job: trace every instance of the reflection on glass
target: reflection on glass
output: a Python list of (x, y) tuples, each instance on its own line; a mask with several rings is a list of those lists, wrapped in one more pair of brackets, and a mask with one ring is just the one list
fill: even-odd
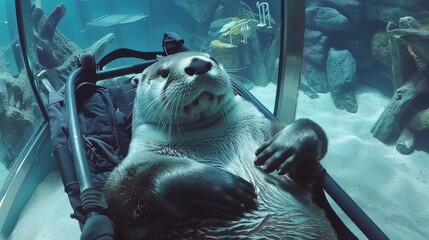
[[(217, 1), (195, 1), (192, 5), (187, 1), (168, 1), (164, 0), (155, 2), (130, 1), (128, 5), (118, 4), (114, 1), (70, 1), (58, 2), (36, 1), (33, 5), (32, 11), (34, 22), (34, 34), (38, 58), (42, 69), (47, 70), (49, 78), (56, 89), (62, 86), (70, 73), (76, 65), (75, 59), (81, 52), (93, 52), (98, 59), (113, 49), (122, 48), (129, 48), (142, 51), (160, 51), (163, 33), (173, 31), (179, 34), (185, 41), (185, 45), (192, 50), (208, 52), (214, 55), (226, 68), (233, 78), (243, 83), (248, 88), (260, 89), (269, 109), (273, 110), (278, 63), (280, 34), (279, 24), (280, 18), (280, 1), (267, 3), (258, 3), (254, 1), (243, 1), (239, 3), (232, 1), (225, 1), (222, 5)], [(107, 68), (133, 63), (130, 59), (115, 62), (107, 66)], [(260, 88), (268, 86), (267, 90)]]
[[(26, 39), (32, 42), (37, 50), (31, 64), (36, 75), (45, 70), (49, 80), (56, 90), (62, 87), (70, 73), (76, 66), (75, 57), (84, 52), (93, 52), (98, 60), (110, 51), (120, 48), (129, 48), (142, 51), (161, 51), (164, 32), (177, 32), (185, 41), (186, 47), (192, 50), (212, 53), (224, 66), (232, 77), (253, 91), (269, 109), (273, 111), (280, 49), (280, 1), (268, 1), (264, 2), (228, 0), (224, 1), (212, 0), (184, 1), (159, 0), (155, 1), (141, 1), (137, 0), (121, 1), (96, 0), (86, 1), (65, 0), (61, 1), (33, 1), (30, 13), (33, 23), (33, 33)], [(19, 235), (40, 229), (40, 222), (35, 223), (23, 220), (27, 224), (17, 225), (11, 239), (21, 239), (27, 237)], [(138, 60), (122, 59), (105, 66), (109, 68), (131, 64)], [(50, 214), (46, 213), (46, 217), (57, 217), (66, 218), (71, 225), (76, 223), (68, 219), (68, 214), (57, 216), (61, 211)], [(119, 83), (127, 78), (119, 78), (108, 82)]]
[(407, 238), (426, 239), (429, 235), (427, 221), (428, 209), (423, 200), (429, 198), (427, 187), (429, 182), (428, 139), (429, 107), (427, 72), (429, 35), (427, 14), (429, 7), (427, 1), (404, 2), (400, 1), (325, 1), (307, 1), (305, 46), (301, 88), (297, 116), (312, 118), (324, 127), (330, 138), (330, 149), (324, 163), (330, 173), (389, 236), (399, 239)]
[(18, 39), (15, 21), (15, 16), (11, 16), (14, 11), (6, 13), (8, 8), (3, 1), (0, 5), (0, 20), (3, 24), (0, 24), (0, 54), (0, 185), (2, 189), (10, 170), (17, 163), (16, 160), (23, 148), (34, 132), (35, 129), (41, 121), (41, 117), (39, 108), (36, 102), (25, 70), (22, 62), (20, 45)]

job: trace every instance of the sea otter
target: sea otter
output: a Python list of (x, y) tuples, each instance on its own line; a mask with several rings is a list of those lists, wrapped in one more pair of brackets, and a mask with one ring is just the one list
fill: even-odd
[(325, 155), (327, 147), (327, 139), (323, 130), (315, 123), (307, 119), (299, 120), (288, 126), (270, 122), (250, 103), (234, 95), (229, 77), (220, 63), (207, 53), (193, 52), (184, 52), (164, 57), (143, 71), (138, 82), (133, 112), (132, 137), (128, 156), (112, 172), (104, 189), (110, 213), (120, 239), (335, 239), (336, 235), (323, 211), (314, 205), (306, 188), (289, 177), (303, 175)]

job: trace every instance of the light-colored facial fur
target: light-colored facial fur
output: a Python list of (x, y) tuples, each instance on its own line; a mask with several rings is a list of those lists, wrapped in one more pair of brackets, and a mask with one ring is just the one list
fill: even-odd
[[(198, 58), (208, 62), (211, 66), (210, 71), (202, 75), (196, 74), (190, 75), (183, 72), (195, 57), (195, 53), (179, 53), (185, 57), (179, 62), (169, 57), (163, 58), (154, 66), (148, 67), (142, 74), (138, 84), (137, 93), (140, 97), (136, 99), (138, 106), (144, 106), (140, 109), (135, 109), (133, 126), (138, 126), (144, 123), (155, 123), (160, 124), (161, 128), (170, 128), (174, 125), (179, 125), (183, 128), (192, 125), (192, 129), (205, 124), (207, 120), (210, 121), (217, 115), (221, 114), (225, 107), (234, 96), (232, 90), (231, 84), (225, 71), (222, 65), (208, 54), (199, 54)], [(174, 68), (170, 67), (174, 64)]]

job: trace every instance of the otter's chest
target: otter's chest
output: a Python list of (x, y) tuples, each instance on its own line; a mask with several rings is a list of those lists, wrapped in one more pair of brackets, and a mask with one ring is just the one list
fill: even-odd
[(242, 176), (235, 170), (243, 168), (243, 164), (253, 168), (255, 167), (253, 163), (256, 149), (270, 137), (266, 127), (257, 122), (248, 122), (244, 121), (225, 126), (225, 125), (215, 127), (208, 129), (199, 130), (191, 133), (182, 133), (183, 135), (174, 139), (159, 139), (156, 141), (151, 140), (146, 146), (149, 151), (162, 155), (166, 155), (178, 157), (186, 157), (202, 163), (221, 168)]

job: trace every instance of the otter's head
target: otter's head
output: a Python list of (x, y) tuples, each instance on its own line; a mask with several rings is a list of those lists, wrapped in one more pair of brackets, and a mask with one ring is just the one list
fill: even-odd
[(157, 124), (162, 127), (178, 125), (185, 127), (190, 124), (195, 127), (205, 125), (219, 118), (223, 115), (234, 96), (229, 78), (222, 65), (214, 58), (207, 53), (195, 52), (183, 52), (164, 57), (144, 70), (138, 83), (134, 107), (133, 128), (144, 123), (153, 124)]

